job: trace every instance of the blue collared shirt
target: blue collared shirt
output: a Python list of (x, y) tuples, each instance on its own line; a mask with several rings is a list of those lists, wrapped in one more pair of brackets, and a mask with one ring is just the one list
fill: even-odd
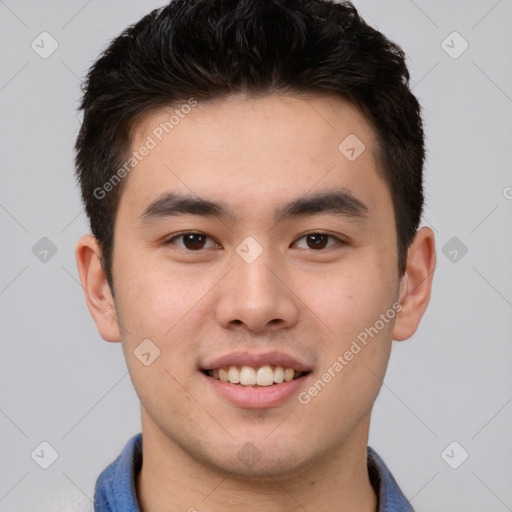
[[(142, 464), (142, 435), (140, 432), (129, 440), (119, 457), (106, 468), (97, 479), (94, 498), (94, 512), (140, 512), (136, 495), (135, 484), (136, 475), (140, 471)], [(379, 498), (379, 507), (378, 512), (415, 512), (403, 494), (394, 478), (380, 457), (372, 448), (368, 447), (368, 468), (371, 482)]]

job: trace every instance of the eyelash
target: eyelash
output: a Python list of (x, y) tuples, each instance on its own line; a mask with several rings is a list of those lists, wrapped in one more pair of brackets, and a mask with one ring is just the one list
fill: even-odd
[[(206, 237), (207, 239), (212, 240), (209, 236), (204, 233), (200, 232), (181, 232), (183, 233), (176, 234), (169, 238), (164, 241), (164, 245), (169, 245), (174, 244), (174, 241), (187, 235), (201, 235)], [(347, 242), (333, 235), (326, 233), (313, 231), (315, 232), (310, 232), (301, 236), (296, 240), (300, 240), (307, 237), (311, 235), (321, 235), (326, 236), (337, 241), (339, 245), (347, 245)], [(181, 249), (188, 252), (200, 252), (204, 250), (203, 248), (196, 250), (191, 250), (184, 247), (178, 247)], [(309, 249), (315, 252), (321, 252), (327, 249), (334, 247), (334, 246), (327, 247), (320, 249)]]

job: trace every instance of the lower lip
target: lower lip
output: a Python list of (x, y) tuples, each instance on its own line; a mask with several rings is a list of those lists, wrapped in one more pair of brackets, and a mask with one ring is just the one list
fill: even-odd
[(294, 380), (264, 387), (249, 387), (237, 384), (233, 384), (210, 377), (200, 372), (210, 385), (225, 398), (240, 407), (254, 409), (273, 407), (279, 406), (292, 396), (297, 394), (304, 385), (311, 373)]

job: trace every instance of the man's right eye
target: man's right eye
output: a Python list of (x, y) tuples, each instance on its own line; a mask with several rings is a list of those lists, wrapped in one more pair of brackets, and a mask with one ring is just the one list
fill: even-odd
[[(166, 239), (163, 245), (168, 245), (172, 244), (176, 245), (181, 248), (190, 251), (198, 251), (205, 248), (206, 241), (209, 240), (213, 243), (213, 247), (218, 246), (213, 240), (203, 233), (193, 232), (183, 232)], [(174, 241), (182, 239), (182, 244), (176, 243)]]

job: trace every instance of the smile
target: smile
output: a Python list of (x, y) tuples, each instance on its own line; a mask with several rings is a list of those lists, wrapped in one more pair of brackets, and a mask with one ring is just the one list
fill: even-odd
[(283, 368), (282, 366), (266, 364), (257, 368), (245, 365), (243, 366), (232, 366), (206, 370), (202, 370), (206, 375), (220, 381), (251, 387), (265, 387), (292, 381), (297, 379), (310, 372), (304, 371), (299, 371), (292, 368)]

